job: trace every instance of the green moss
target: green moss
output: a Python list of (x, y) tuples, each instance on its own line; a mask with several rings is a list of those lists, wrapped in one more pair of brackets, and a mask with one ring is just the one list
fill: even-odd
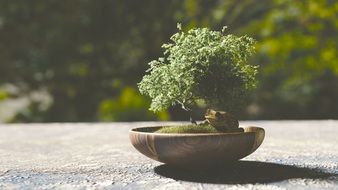
[(208, 124), (201, 125), (201, 124), (199, 125), (186, 125), (176, 126), (164, 127), (156, 131), (155, 133), (220, 133), (215, 128)]

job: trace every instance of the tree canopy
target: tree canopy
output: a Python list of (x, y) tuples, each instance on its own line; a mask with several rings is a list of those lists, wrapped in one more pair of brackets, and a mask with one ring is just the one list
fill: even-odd
[(139, 84), (139, 88), (141, 93), (149, 96), (152, 100), (150, 109), (154, 111), (166, 110), (170, 106), (181, 105), (183, 109), (190, 110), (190, 105), (194, 104), (198, 101), (204, 101), (208, 106), (223, 107), (229, 110), (233, 110), (248, 91), (254, 87), (256, 83), (255, 76), (257, 72), (257, 67), (252, 65), (247, 64), (248, 57), (254, 53), (254, 40), (247, 36), (238, 37), (231, 34), (226, 35), (218, 31), (212, 31), (207, 28), (195, 28), (186, 32), (180, 31), (171, 36), (171, 43), (163, 44), (164, 52), (164, 57), (154, 60), (149, 63), (150, 67), (147, 72), (150, 74), (145, 75)]

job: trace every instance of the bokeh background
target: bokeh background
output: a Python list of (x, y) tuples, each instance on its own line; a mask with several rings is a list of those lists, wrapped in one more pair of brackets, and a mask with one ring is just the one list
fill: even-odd
[(150, 100), (140, 95), (137, 89), (137, 85), (148, 67), (147, 63), (162, 55), (161, 45), (169, 40), (170, 36), (177, 31), (176, 23), (181, 22), (185, 31), (193, 27), (209, 27), (215, 30), (221, 30), (224, 25), (228, 26), (228, 32), (238, 35), (248, 34), (257, 40), (257, 54), (249, 61), (260, 66), (258, 89), (252, 92), (247, 105), (236, 114), (241, 119), (338, 119), (338, 61), (337, 57), (338, 27), (338, 2), (333, 0), (168, 0), (102, 0), (98, 1), (90, 0), (19, 0), (15, 1), (0, 0), (0, 122), (81, 122), (106, 121), (171, 120), (187, 120), (189, 116), (177, 107), (155, 114), (148, 111)]

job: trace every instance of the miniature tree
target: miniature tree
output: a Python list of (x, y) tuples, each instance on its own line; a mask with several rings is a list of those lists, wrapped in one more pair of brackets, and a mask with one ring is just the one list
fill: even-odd
[[(249, 90), (255, 87), (256, 81), (255, 76), (257, 72), (257, 66), (247, 64), (247, 60), (254, 52), (254, 40), (247, 36), (238, 37), (231, 34), (225, 35), (224, 32), (225, 26), (221, 32), (217, 31), (212, 31), (207, 28), (200, 28), (192, 29), (187, 32), (182, 31), (180, 25), (178, 25), (179, 31), (170, 38), (173, 42), (161, 45), (164, 50), (164, 57), (154, 60), (149, 63), (150, 67), (140, 83), (138, 85), (141, 93), (148, 96), (152, 99), (150, 110), (155, 111), (159, 111), (178, 104), (186, 111), (191, 112), (191, 108), (196, 102), (201, 101), (210, 107), (221, 107), (230, 112), (239, 105)], [(192, 123), (195, 120), (191, 119)]]

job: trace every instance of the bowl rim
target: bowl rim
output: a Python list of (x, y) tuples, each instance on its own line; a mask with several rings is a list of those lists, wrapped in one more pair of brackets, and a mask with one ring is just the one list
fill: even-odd
[(238, 126), (245, 129), (248, 128), (253, 128), (257, 129), (257, 131), (250, 131), (238, 132), (220, 133), (222, 132), (216, 133), (158, 133), (150, 132), (136, 131), (136, 129), (149, 128), (169, 127), (174, 127), (169, 125), (167, 126), (157, 126), (139, 127), (134, 127), (129, 130), (129, 133), (132, 134), (150, 135), (167, 136), (223, 136), (236, 135), (240, 135), (256, 133), (258, 132), (258, 130), (262, 130), (265, 131), (264, 128), (255, 126), (246, 126), (240, 125)]

